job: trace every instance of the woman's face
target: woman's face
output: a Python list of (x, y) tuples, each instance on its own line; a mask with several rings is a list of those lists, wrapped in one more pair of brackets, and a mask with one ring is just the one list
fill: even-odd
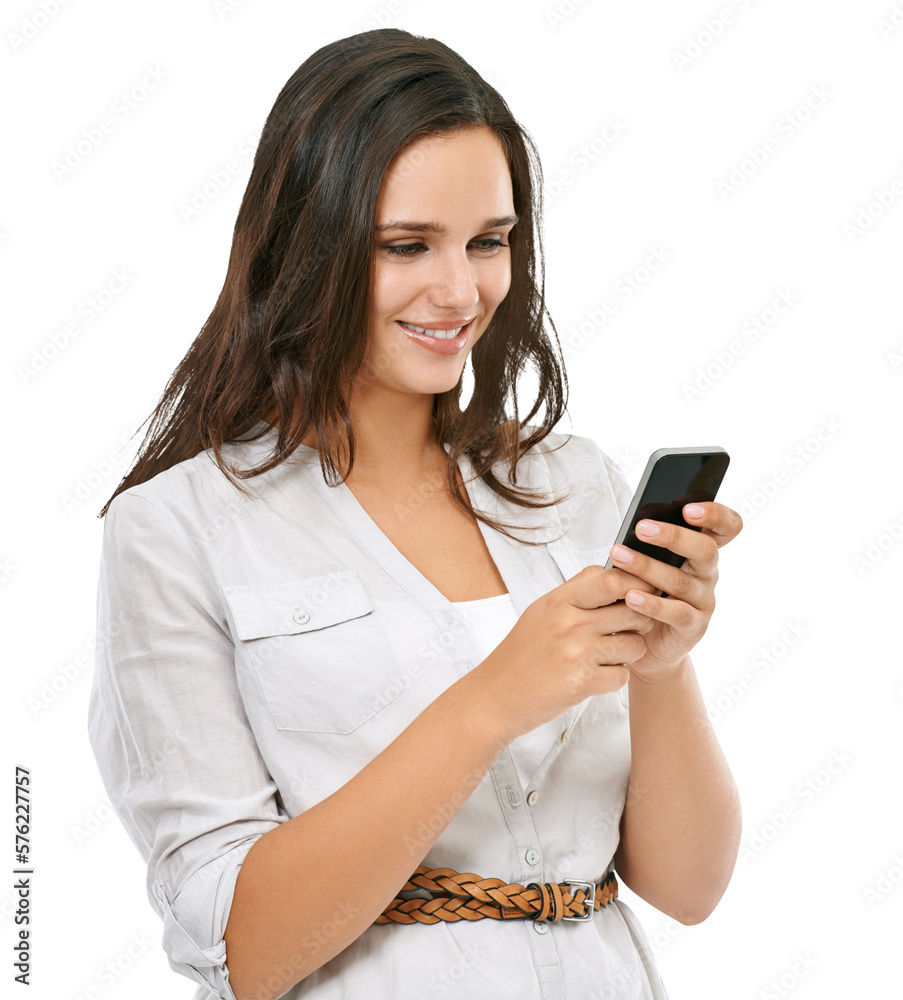
[[(510, 174), (502, 146), (489, 128), (470, 128), (447, 135), (423, 138), (399, 155), (385, 175), (377, 201), (377, 224), (372, 275), (372, 307), (368, 353), (358, 378), (401, 392), (428, 394), (445, 392), (457, 385), (468, 353), (485, 332), (496, 309), (509, 290), (511, 275), (508, 235), (516, 222)], [(451, 331), (453, 339), (439, 339)]]

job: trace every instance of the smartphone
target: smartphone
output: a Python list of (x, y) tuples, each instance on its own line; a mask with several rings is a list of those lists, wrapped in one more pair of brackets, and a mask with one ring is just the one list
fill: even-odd
[[(682, 517), (682, 507), (688, 503), (714, 501), (730, 460), (726, 451), (718, 446), (705, 447), (660, 448), (651, 455), (615, 540), (614, 544), (621, 544), (678, 568), (686, 558), (667, 549), (638, 539), (635, 532), (637, 521), (647, 518), (701, 531), (701, 527), (690, 525)], [(613, 564), (609, 557), (604, 568), (612, 568)]]

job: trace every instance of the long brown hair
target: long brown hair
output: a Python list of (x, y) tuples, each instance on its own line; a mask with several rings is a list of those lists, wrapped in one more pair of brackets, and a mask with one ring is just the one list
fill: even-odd
[[(361, 376), (366, 349), (376, 202), (382, 178), (398, 154), (420, 138), (477, 126), (489, 127), (501, 141), (509, 165), (517, 224), (510, 234), (512, 284), (471, 354), (475, 388), (464, 411), (459, 406), (464, 374), (453, 389), (434, 395), (433, 416), (437, 443), (448, 446), (447, 485), (460, 507), (512, 538), (502, 525), (472, 508), (456, 474), (459, 455), (467, 453), (481, 478), (497, 494), (520, 507), (550, 507), (567, 497), (545, 500), (546, 493), (512, 489), (495, 477), (490, 466), (504, 457), (514, 486), (518, 459), (552, 431), (566, 409), (567, 379), (544, 323), (558, 339), (545, 305), (541, 232), (542, 170), (532, 138), (514, 118), (503, 98), (458, 54), (439, 41), (394, 28), (369, 31), (332, 42), (313, 53), (285, 83), (264, 125), (237, 219), (223, 288), (207, 321), (170, 378), (135, 463), (97, 516), (103, 517), (116, 495), (209, 448), (223, 475), (243, 494), (250, 492), (238, 481), (265, 473), (287, 459), (314, 427), (322, 473), (329, 486), (348, 477), (354, 462), (354, 439), (344, 389)], [(278, 415), (278, 436), (269, 458), (245, 471), (224, 462), (223, 443), (260, 438), (242, 436), (273, 412)], [(517, 378), (529, 361), (538, 371), (538, 396), (523, 421), (517, 419)], [(544, 420), (521, 439), (522, 429), (545, 405)], [(507, 418), (504, 405), (510, 395), (514, 417)]]

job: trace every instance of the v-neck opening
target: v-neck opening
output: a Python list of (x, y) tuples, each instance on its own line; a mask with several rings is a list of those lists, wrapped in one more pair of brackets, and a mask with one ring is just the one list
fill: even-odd
[[(443, 610), (455, 609), (455, 603), (447, 598), (399, 549), (373, 519), (344, 481), (339, 482), (334, 488), (329, 486), (311, 470), (332, 500), (338, 501), (339, 513), (351, 514), (349, 526), (371, 555), (378, 559), (397, 579), (398, 570), (404, 570), (402, 577), (408, 577), (411, 583), (417, 583), (421, 590), (427, 589), (441, 605)], [(476, 519), (477, 524), (497, 571), (505, 584), (507, 594), (511, 594), (511, 586), (505, 578), (504, 571), (489, 539), (483, 523)], [(462, 483), (472, 506), (478, 507), (466, 475), (472, 472), (472, 468), (465, 468), (466, 455), (462, 454), (457, 463)], [(448, 455), (449, 445), (442, 445)]]
[[(376, 523), (343, 480), (331, 487), (325, 480), (320, 469), (317, 449), (300, 443), (297, 450), (302, 459), (300, 464), (307, 472), (336, 515), (343, 521), (368, 554), (378, 562), (394, 580), (427, 609), (447, 616), (458, 613), (456, 606), (412, 563), (401, 552)], [(519, 616), (534, 597), (529, 582), (522, 569), (507, 549), (513, 541), (478, 518), (475, 518), (483, 540)], [(462, 453), (457, 463), (462, 483), (472, 506), (491, 517), (498, 517), (499, 498), (473, 472), (473, 465), (466, 453)], [(278, 428), (270, 424), (270, 430), (252, 443), (256, 448), (271, 444), (270, 436), (278, 433)], [(449, 444), (442, 444), (447, 455), (450, 449)]]

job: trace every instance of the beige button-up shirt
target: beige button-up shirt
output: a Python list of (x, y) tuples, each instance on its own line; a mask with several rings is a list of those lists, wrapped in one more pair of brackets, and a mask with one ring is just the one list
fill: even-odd
[[(228, 979), (224, 934), (239, 867), (256, 839), (332, 794), (390, 744), (434, 699), (479, 662), (463, 616), (388, 540), (344, 484), (326, 485), (315, 450), (301, 445), (286, 463), (246, 483), (256, 496), (245, 500), (204, 452), (115, 497), (105, 517), (98, 590), (96, 664), (89, 710), (89, 737), (114, 810), (147, 864), (147, 895), (163, 923), (163, 944), (172, 968), (197, 983), (194, 1000), (235, 1000)], [(374, 924), (342, 952), (282, 995), (290, 1000), (421, 1000), (425, 998), (564, 1000), (607, 998), (667, 999), (643, 929), (627, 905), (618, 899), (586, 921), (477, 920), (432, 925)], [(588, 698), (547, 727), (548, 747), (526, 788), (518, 738), (502, 753), (420, 863), (522, 883), (577, 879), (598, 882), (611, 867), (630, 767), (627, 688)], [(631, 493), (619, 469), (590, 438), (553, 433), (518, 464), (518, 485), (573, 494), (557, 506), (535, 512), (505, 503), (476, 477), (466, 456), (459, 465), (472, 503), (543, 546), (525, 546), (478, 522), (517, 613), (589, 564), (603, 565)], [(271, 451), (277, 430), (260, 421), (261, 439), (227, 444), (226, 459), (246, 468)]]

